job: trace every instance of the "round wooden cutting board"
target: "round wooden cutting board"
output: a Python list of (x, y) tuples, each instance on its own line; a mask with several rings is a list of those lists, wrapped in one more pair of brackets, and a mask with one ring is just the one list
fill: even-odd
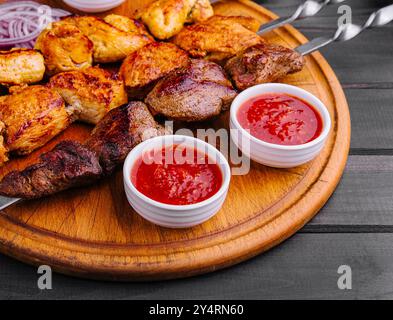
[[(156, 226), (143, 219), (130, 208), (123, 191), (121, 169), (111, 177), (91, 187), (67, 191), (48, 198), (20, 203), (0, 212), (0, 251), (25, 262), (36, 265), (47, 264), (58, 272), (90, 278), (125, 280), (163, 279), (183, 277), (212, 271), (229, 266), (254, 256), (278, 244), (293, 234), (314, 216), (333, 192), (342, 174), (348, 154), (350, 139), (350, 119), (347, 103), (341, 86), (330, 66), (318, 52), (306, 58), (307, 64), (302, 72), (285, 78), (282, 82), (297, 85), (317, 95), (328, 107), (332, 120), (332, 129), (326, 146), (318, 158), (308, 164), (292, 169), (275, 169), (252, 163), (250, 173), (242, 176), (233, 176), (228, 196), (223, 208), (215, 217), (203, 224), (189, 229), (173, 230)], [(83, 141), (90, 133), (91, 127), (77, 124), (73, 126), (43, 148), (26, 158), (14, 159), (0, 170), (0, 177), (14, 168), (22, 168), (36, 160), (39, 154), (51, 148), (62, 139), (75, 139)], [(274, 14), (249, 1), (221, 1), (215, 5), (215, 13), (227, 15), (250, 15), (263, 22), (276, 18)], [(266, 40), (293, 48), (307, 40), (291, 26), (266, 34)], [(147, 1), (130, 0), (113, 12), (130, 16)], [(228, 114), (207, 124), (216, 128), (227, 127)], [(63, 6), (61, 1), (44, 1), (53, 6)]]

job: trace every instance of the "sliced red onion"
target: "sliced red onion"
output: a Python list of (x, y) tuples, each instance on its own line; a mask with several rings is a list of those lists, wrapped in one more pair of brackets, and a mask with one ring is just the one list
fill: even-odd
[(19, 1), (15, 2), (5, 3), (0, 5), (0, 47), (13, 47), (13, 46), (30, 48), (34, 47), (35, 40), (44, 28), (50, 23), (54, 21), (57, 21), (62, 17), (72, 14), (62, 9), (55, 9), (48, 6), (37, 3), (33, 1)]

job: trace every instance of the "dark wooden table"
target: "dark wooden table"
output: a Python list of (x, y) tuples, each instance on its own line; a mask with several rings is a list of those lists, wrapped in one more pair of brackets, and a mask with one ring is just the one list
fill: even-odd
[[(352, 122), (351, 152), (345, 173), (340, 184), (332, 197), (315, 219), (289, 240), (270, 251), (249, 261), (222, 271), (189, 279), (151, 283), (108, 283), (76, 279), (56, 274), (53, 278), (53, 290), (42, 291), (37, 288), (37, 270), (5, 256), (0, 256), (0, 299), (26, 298), (31, 299), (201, 299), (314, 299), (393, 298), (393, 23), (384, 27), (367, 31), (352, 41), (324, 48), (322, 52), (336, 72), (345, 90), (350, 107)], [(315, 17), (294, 24), (310, 39), (321, 35), (330, 35), (335, 31), (337, 18), (337, 7), (331, 6)], [(393, 3), (386, 0), (351, 0), (346, 2), (352, 7), (354, 22), (363, 22), (373, 10)], [(280, 15), (291, 13), (302, 0), (259, 0), (259, 2)], [(339, 290), (337, 286), (338, 275), (337, 270), (340, 265), (349, 265), (352, 269), (352, 290)]]

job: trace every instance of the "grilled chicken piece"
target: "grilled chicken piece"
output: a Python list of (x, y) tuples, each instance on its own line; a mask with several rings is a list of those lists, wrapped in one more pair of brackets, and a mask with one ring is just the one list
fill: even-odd
[(134, 98), (141, 98), (145, 97), (157, 80), (168, 74), (178, 68), (189, 65), (190, 60), (186, 52), (182, 50), (173, 44), (161, 42), (154, 42), (143, 47), (130, 55), (124, 60), (120, 70), (121, 77), (124, 81), (129, 97)]
[(192, 57), (199, 58), (206, 58), (213, 61), (220, 62), (251, 46), (259, 43), (263, 43), (263, 39), (255, 33), (260, 24), (254, 19), (250, 17), (230, 16), (219, 16), (215, 15), (206, 21), (187, 26), (174, 37), (173, 42), (181, 48), (189, 52)]
[(130, 102), (132, 103), (113, 110), (106, 115), (94, 130), (90, 139), (83, 145), (73, 141), (64, 141), (60, 143), (52, 150), (42, 155), (39, 163), (32, 165), (21, 171), (14, 171), (5, 176), (0, 183), (0, 194), (5, 196), (22, 198), (27, 199), (38, 198), (52, 194), (74, 187), (86, 185), (95, 181), (104, 175), (110, 174), (118, 164), (122, 162), (130, 151), (139, 143), (148, 138), (165, 134), (165, 129), (156, 123), (145, 105), (141, 102)]
[(197, 0), (190, 13), (188, 16), (186, 23), (193, 23), (197, 22), (204, 21), (213, 16), (214, 15), (214, 11), (212, 6), (209, 0)]
[(49, 87), (55, 90), (59, 93), (74, 112), (77, 119), (83, 121), (94, 124), (98, 123), (108, 111), (127, 103), (127, 95), (125, 91), (123, 81), (119, 80), (117, 75), (112, 75), (109, 71), (96, 67), (91, 67), (83, 70), (60, 73), (51, 78), (48, 84)]
[(157, 38), (162, 40), (170, 38), (180, 32), (186, 22), (189, 23), (206, 20), (214, 14), (213, 9), (210, 4), (209, 0), (157, 0), (152, 3), (143, 11), (139, 17), (148, 27), (151, 33)]
[(13, 171), (4, 177), (0, 184), (0, 194), (10, 197), (24, 198), (29, 199), (42, 197), (73, 187), (86, 185), (100, 178), (102, 170), (95, 153), (91, 151), (86, 147), (75, 141), (63, 141), (57, 145), (54, 149), (42, 155), (39, 163), (32, 165), (21, 171)]
[(109, 112), (100, 123), (96, 126), (86, 144), (89, 148), (95, 152), (99, 158), (104, 174), (110, 174), (118, 164), (122, 163), (129, 152), (139, 143), (150, 138), (166, 134), (165, 128), (157, 124), (147, 107), (143, 102), (130, 102), (129, 104), (115, 109)]
[(22, 49), (16, 48), (8, 51), (0, 51), (0, 84), (5, 85), (15, 85), (30, 84), (38, 82), (42, 80), (45, 72), (44, 58), (38, 51), (29, 49)]
[(142, 22), (139, 21), (134, 19), (131, 19), (125, 16), (113, 14), (112, 14), (105, 16), (104, 21), (106, 22), (122, 31), (133, 34), (138, 34), (143, 35), (150, 39), (150, 41), (155, 41), (152, 37), (148, 32)]
[[(129, 19), (127, 26), (125, 26), (126, 17), (120, 19), (109, 17), (108, 20), (119, 26), (121, 23), (122, 29), (120, 29), (100, 18), (92, 16), (82, 16), (78, 17), (70, 17), (62, 20), (61, 23), (74, 25), (86, 36), (93, 42), (93, 60), (97, 63), (109, 63), (123, 60), (127, 55), (142, 47), (153, 40), (148, 36), (146, 31), (140, 23)], [(127, 32), (123, 30), (126, 28), (133, 29), (129, 26), (134, 24), (135, 28), (132, 32)]]
[(45, 59), (46, 71), (48, 75), (53, 75), (61, 72), (70, 71), (87, 68), (93, 64), (93, 43), (76, 27), (70, 24), (66, 24), (61, 22), (57, 22), (49, 25), (39, 36), (34, 47), (41, 52)]
[(66, 109), (64, 101), (56, 91), (46, 87), (37, 85), (18, 89), (16, 92), (11, 90), (13, 94), (6, 96), (0, 98), (0, 120), (5, 124), (4, 137), (5, 147), (11, 152), (21, 155), (28, 154), (40, 147), (66, 128), (72, 121), (72, 114)]
[(228, 60), (225, 66), (225, 69), (232, 78), (236, 86), (239, 90), (243, 90), (255, 85), (263, 83), (272, 82), (288, 74), (300, 71), (304, 65), (304, 59), (300, 54), (293, 50), (277, 45), (264, 43), (253, 46), (238, 54), (234, 57)]
[(228, 108), (230, 104), (237, 94), (229, 81), (225, 76), (223, 69), (218, 65), (212, 62), (204, 60), (192, 60), (191, 66), (179, 69), (160, 80), (149, 94), (145, 100), (153, 114), (160, 114), (172, 119), (191, 122), (205, 120), (217, 115)]

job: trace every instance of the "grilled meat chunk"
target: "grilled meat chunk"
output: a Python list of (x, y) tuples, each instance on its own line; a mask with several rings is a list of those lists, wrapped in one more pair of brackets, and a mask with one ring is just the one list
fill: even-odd
[(145, 97), (157, 80), (168, 74), (178, 68), (186, 66), (191, 62), (186, 52), (182, 50), (173, 44), (161, 42), (155, 42), (150, 44), (149, 44), (129, 55), (124, 61), (120, 69), (120, 73), (125, 83), (126, 89), (130, 98), (141, 98)]
[(61, 22), (57, 22), (49, 25), (39, 36), (35, 44), (35, 48), (41, 52), (45, 59), (46, 71), (48, 75), (53, 75), (60, 72), (70, 71), (87, 68), (93, 64), (93, 43), (76, 27), (70, 24), (66, 24)]
[(45, 72), (44, 58), (38, 51), (29, 49), (22, 49), (16, 48), (8, 51), (0, 51), (0, 84), (5, 85), (15, 85), (30, 84), (38, 82), (42, 80)]
[(191, 11), (188, 16), (186, 23), (193, 23), (197, 22), (204, 21), (213, 16), (214, 15), (214, 11), (212, 6), (210, 2), (210, 0), (196, 0), (194, 5)]
[(183, 27), (186, 22), (190, 23), (193, 22), (202, 21), (207, 19), (213, 15), (213, 8), (208, 0), (156, 0), (149, 5), (141, 14), (139, 17), (148, 27), (151, 33), (157, 38), (162, 40), (167, 39), (177, 34)]
[(4, 134), (5, 146), (11, 152), (22, 155), (27, 154), (40, 147), (66, 128), (72, 121), (71, 113), (66, 109), (64, 101), (61, 97), (55, 90), (42, 86), (37, 85), (10, 91), (14, 93), (0, 98), (0, 120), (5, 124)]
[(122, 31), (133, 34), (137, 34), (142, 35), (149, 39), (150, 41), (154, 41), (154, 40), (145, 27), (142, 22), (139, 21), (134, 19), (131, 19), (125, 16), (115, 14), (111, 14), (104, 17), (104, 21)]
[(192, 60), (191, 64), (187, 67), (179, 69), (160, 80), (149, 94), (145, 100), (153, 114), (160, 114), (172, 119), (186, 121), (200, 121), (205, 120), (217, 115), (222, 111), (227, 109), (237, 94), (229, 81), (225, 76), (223, 69), (218, 65), (212, 62), (204, 60)]
[(5, 196), (29, 199), (43, 197), (73, 187), (86, 185), (100, 178), (102, 170), (95, 153), (91, 151), (86, 147), (75, 141), (63, 141), (57, 145), (54, 149), (42, 155), (39, 163), (32, 165), (21, 171), (14, 171), (5, 176), (0, 184), (0, 194)]
[(128, 153), (138, 144), (143, 141), (152, 137), (162, 135), (166, 133), (165, 128), (157, 124), (153, 117), (144, 103), (140, 102), (130, 102), (129, 104), (115, 109), (109, 112), (94, 129), (91, 136), (86, 143), (87, 147), (96, 153), (103, 169), (104, 174), (110, 174), (117, 165), (123, 162)]
[(279, 45), (263, 43), (248, 48), (244, 51), (239, 53), (234, 57), (228, 60), (225, 65), (225, 69), (232, 78), (236, 86), (239, 90), (243, 90), (255, 85), (263, 83), (272, 82), (288, 74), (300, 71), (304, 65), (304, 60), (302, 56), (295, 51)]
[[(62, 20), (61, 23), (66, 24), (71, 24), (75, 26), (87, 37), (93, 42), (93, 59), (95, 63), (109, 63), (123, 60), (127, 55), (142, 47), (152, 41), (140, 23), (130, 20), (127, 27), (124, 22), (127, 17), (122, 18), (122, 20), (111, 17), (107, 18), (113, 23), (119, 26), (121, 22), (122, 30), (100, 18), (92, 16), (80, 16), (78, 17), (70, 17)], [(128, 32), (124, 31), (124, 28), (131, 30), (130, 25), (132, 24), (136, 25), (132, 32)]]
[(54, 76), (50, 79), (48, 86), (59, 93), (74, 112), (77, 119), (88, 123), (97, 124), (108, 111), (121, 105), (127, 103), (127, 95), (125, 91), (123, 81), (119, 80), (117, 76), (112, 74), (108, 71), (97, 67), (91, 67), (86, 69), (61, 73)]
[(174, 37), (173, 42), (181, 48), (189, 52), (192, 57), (199, 58), (206, 58), (213, 61), (220, 62), (253, 45), (263, 42), (263, 39), (255, 33), (260, 24), (254, 19), (250, 17), (226, 16), (221, 16), (215, 15), (206, 21), (194, 24), (184, 28)]
[(42, 155), (39, 162), (21, 171), (14, 171), (5, 176), (0, 183), (0, 194), (9, 197), (18, 197), (28, 199), (46, 196), (74, 187), (90, 184), (104, 175), (110, 174), (118, 164), (122, 162), (130, 151), (139, 143), (149, 138), (166, 134), (166, 129), (157, 124), (145, 105), (141, 102), (132, 102), (109, 112), (94, 129), (91, 136), (84, 145), (73, 141), (62, 141), (52, 150)]

